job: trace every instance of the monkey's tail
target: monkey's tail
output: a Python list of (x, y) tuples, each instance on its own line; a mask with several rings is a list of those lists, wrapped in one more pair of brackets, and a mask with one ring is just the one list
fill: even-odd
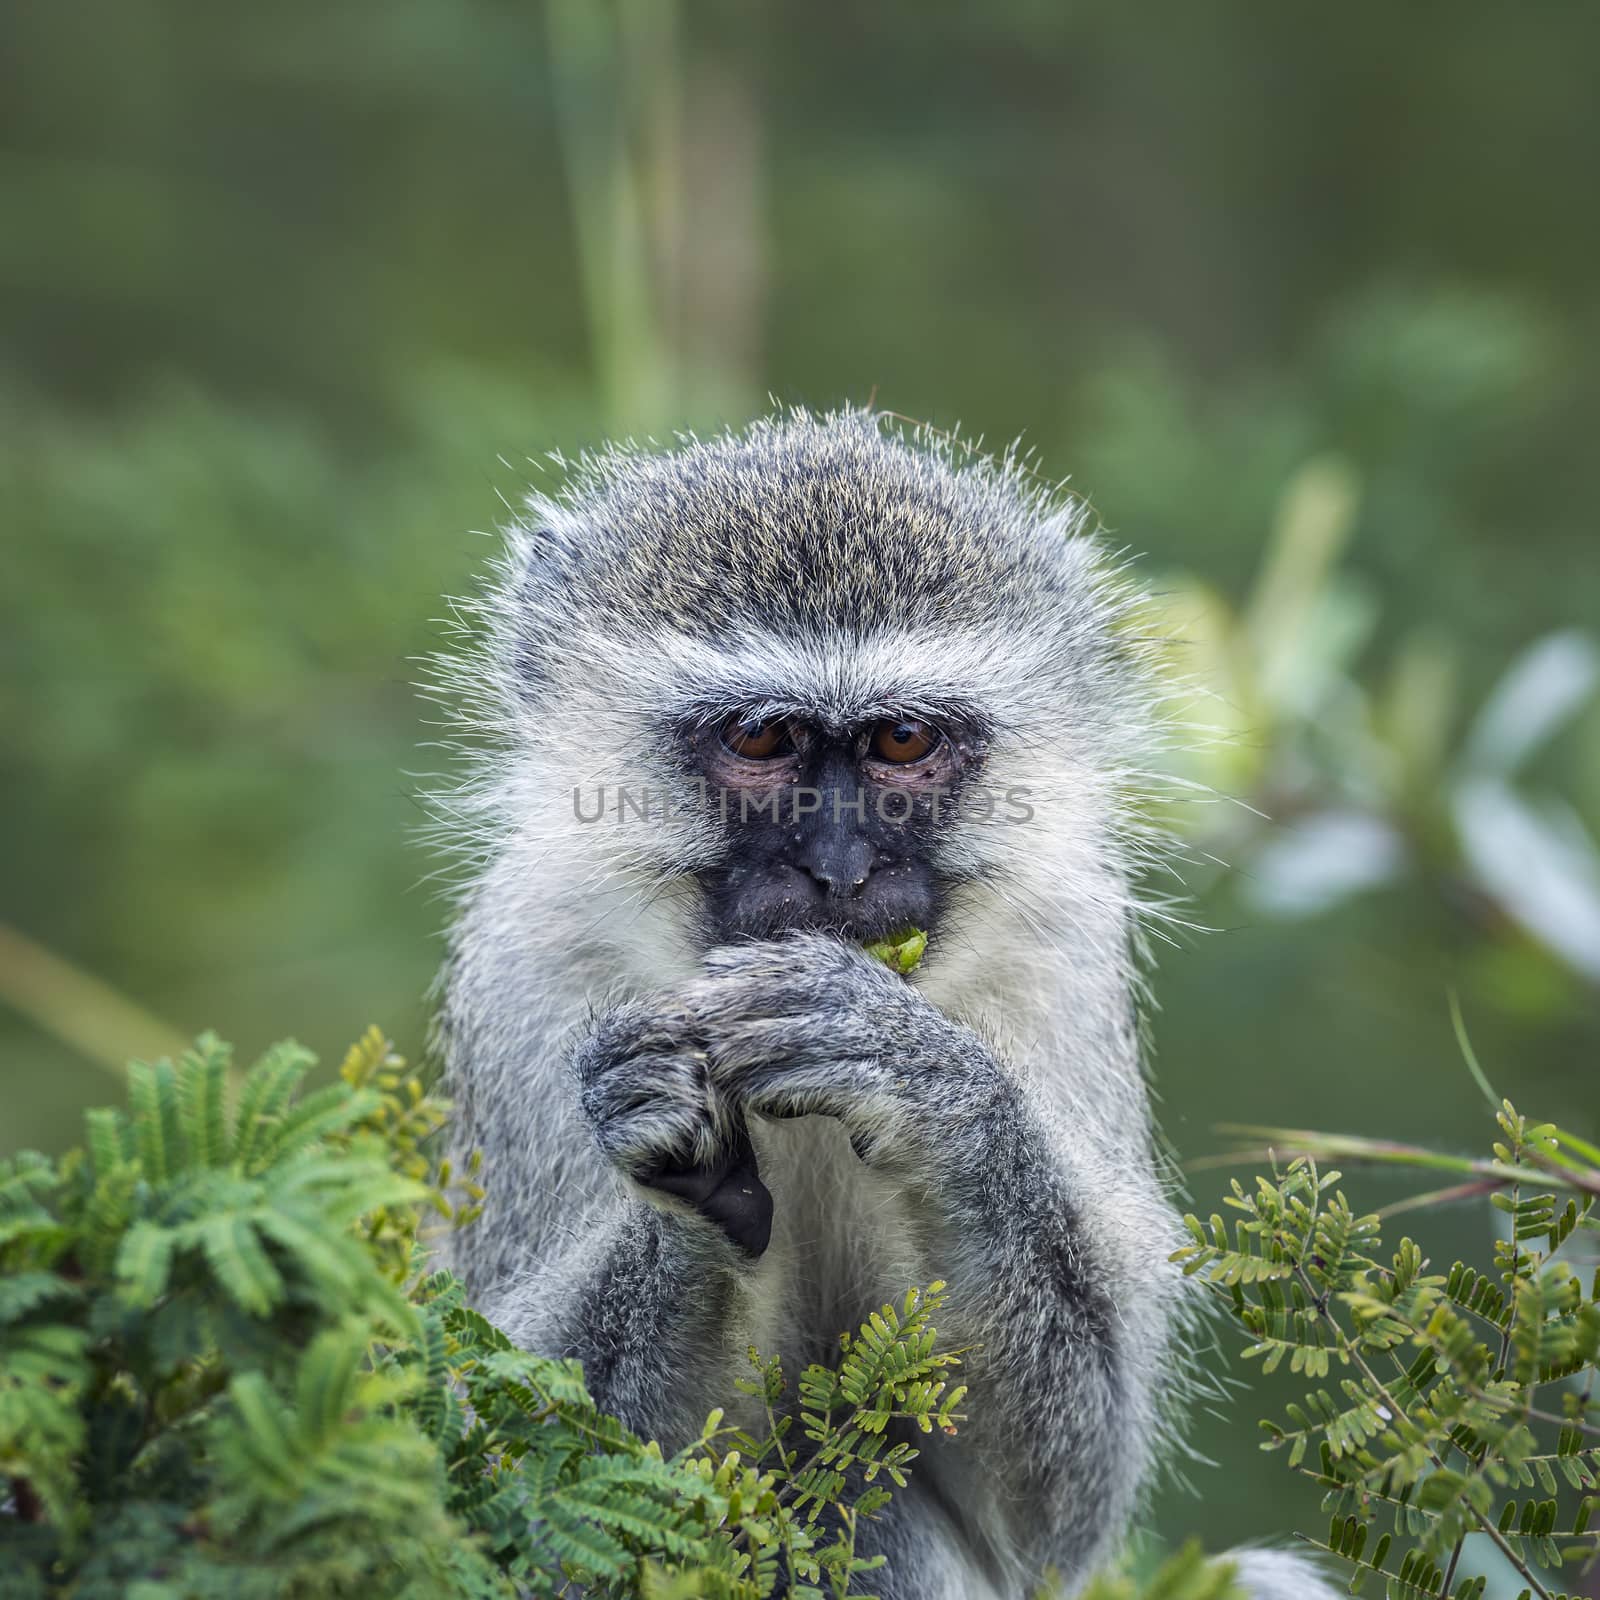
[(1345, 1593), (1344, 1589), (1335, 1585), (1313, 1560), (1303, 1555), (1290, 1552), (1255, 1548), (1240, 1548), (1228, 1552), (1226, 1558), (1234, 1564), (1238, 1582), (1249, 1600), (1336, 1600)]

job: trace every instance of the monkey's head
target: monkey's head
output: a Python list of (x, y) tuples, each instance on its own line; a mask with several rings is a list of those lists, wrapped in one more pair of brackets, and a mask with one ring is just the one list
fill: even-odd
[(956, 934), (968, 916), (1010, 917), (1018, 931), (1092, 922), (1094, 905), (1126, 911), (1127, 808), (1121, 796), (1146, 732), (1148, 699), (1123, 587), (1109, 574), (1077, 502), (1045, 492), (1014, 461), (994, 462), (925, 436), (902, 437), (865, 412), (795, 413), (667, 452), (617, 448), (582, 462), (558, 497), (532, 496), (487, 603), (491, 652), (451, 667), (450, 684), (475, 728), (490, 724), (498, 754), (453, 809), (482, 819), (479, 835), (536, 920), (553, 897), (592, 903), (596, 933), (626, 942), (625, 921), (669, 908), (686, 947), (804, 927), (864, 940), (913, 926)]

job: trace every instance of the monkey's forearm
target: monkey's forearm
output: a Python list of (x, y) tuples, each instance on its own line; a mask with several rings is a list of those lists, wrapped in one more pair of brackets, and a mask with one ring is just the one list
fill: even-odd
[[(1163, 1287), (1121, 1283), (1113, 1250), (1103, 1247), (1120, 1203), (1143, 1204), (1137, 1181), (1121, 1192), (1093, 1192), (1000, 1067), (989, 1063), (993, 1098), (983, 1113), (930, 1131), (941, 1150), (931, 1152), (921, 1199), (935, 1220), (936, 1261), (954, 1285), (960, 1325), (948, 1331), (980, 1346), (968, 1362), (975, 1395), (972, 1434), (1000, 1475), (966, 1482), (962, 1492), (987, 1498), (982, 1520), (997, 1516), (1009, 1525), (1015, 1548), (1032, 1552), (1037, 1566), (1054, 1563), (1068, 1579), (1121, 1534), (1138, 1492), (1153, 1409), (1148, 1386), (1166, 1336)], [(1134, 1303), (1147, 1288), (1153, 1303)]]
[(608, 1198), (580, 1220), (568, 1251), (540, 1267), (537, 1299), (522, 1299), (522, 1316), (509, 1319), (506, 1330), (523, 1346), (582, 1360), (589, 1390), (598, 1404), (642, 1434), (672, 1446), (704, 1421), (706, 1394), (722, 1394), (730, 1353), (747, 1347), (740, 1285), (749, 1263), (714, 1226), (698, 1217), (664, 1212), (637, 1198)]

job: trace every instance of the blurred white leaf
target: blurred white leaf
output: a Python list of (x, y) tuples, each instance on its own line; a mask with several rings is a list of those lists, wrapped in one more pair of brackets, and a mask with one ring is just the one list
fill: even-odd
[(1575, 814), (1551, 801), (1540, 812), (1496, 778), (1480, 777), (1464, 781), (1455, 794), (1454, 811), (1466, 856), (1482, 885), (1512, 917), (1580, 972), (1600, 982), (1600, 855)]
[(1395, 831), (1380, 818), (1358, 811), (1325, 811), (1278, 832), (1251, 861), (1247, 895), (1259, 909), (1284, 918), (1315, 915), (1352, 896), (1390, 881), (1405, 863), (1405, 848)]
[(1575, 629), (1549, 634), (1532, 644), (1506, 671), (1477, 718), (1467, 744), (1465, 761), (1470, 770), (1509, 778), (1533, 751), (1576, 714), (1600, 684), (1600, 650), (1589, 636)]
[(1319, 594), (1304, 615), (1292, 649), (1286, 646), (1278, 652), (1270, 671), (1264, 668), (1258, 691), (1280, 718), (1307, 720), (1317, 717), (1346, 681), (1348, 670), (1374, 630), (1378, 607), (1370, 595), (1349, 582), (1335, 582)]

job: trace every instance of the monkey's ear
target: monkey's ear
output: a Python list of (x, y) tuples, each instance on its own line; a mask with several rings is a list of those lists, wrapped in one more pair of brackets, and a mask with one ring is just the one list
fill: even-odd
[(521, 531), (525, 547), (524, 555), (529, 563), (535, 563), (553, 556), (561, 550), (563, 542), (560, 535), (549, 519), (542, 518), (534, 522), (523, 524)]
[(556, 569), (564, 564), (570, 542), (554, 517), (545, 514), (542, 509), (538, 518), (518, 522), (510, 539), (510, 564), (513, 570), (515, 592), (519, 601), (527, 596), (528, 588), (550, 583)]
[(562, 621), (569, 595), (571, 555), (567, 544), (555, 522), (544, 519), (519, 525), (510, 560), (510, 582), (506, 589), (513, 666), (518, 680), (532, 689), (549, 682), (549, 652), (559, 647), (566, 630)]

